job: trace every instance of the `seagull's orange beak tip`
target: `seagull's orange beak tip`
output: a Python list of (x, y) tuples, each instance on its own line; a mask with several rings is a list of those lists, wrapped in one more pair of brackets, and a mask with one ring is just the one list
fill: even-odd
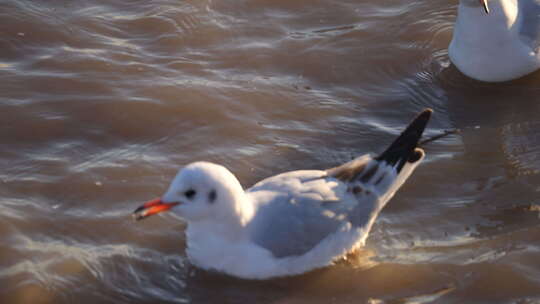
[(135, 211), (134, 213), (133, 211), (132, 217), (134, 221), (138, 221), (143, 219), (147, 216), (144, 215), (144, 212), (139, 212)]
[(139, 221), (152, 215), (160, 213), (166, 211), (179, 204), (178, 202), (166, 203), (162, 202), (160, 198), (155, 199), (147, 202), (138, 208), (133, 212), (132, 216), (135, 221)]

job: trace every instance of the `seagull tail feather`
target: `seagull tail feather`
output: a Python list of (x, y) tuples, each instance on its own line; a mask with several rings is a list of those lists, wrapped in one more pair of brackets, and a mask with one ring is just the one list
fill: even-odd
[(385, 162), (395, 167), (398, 173), (399, 173), (407, 161), (414, 162), (421, 158), (423, 151), (417, 147), (426, 126), (432, 114), (433, 110), (428, 108), (420, 112), (417, 116), (400, 135), (385, 151), (375, 158), (376, 160)]

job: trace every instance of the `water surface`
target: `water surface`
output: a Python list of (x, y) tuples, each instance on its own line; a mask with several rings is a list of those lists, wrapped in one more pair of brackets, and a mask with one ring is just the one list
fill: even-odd
[[(539, 217), (540, 153), (540, 73), (506, 84), (484, 84), (465, 78), (449, 62), (446, 49), (450, 40), (458, 1), (247, 0), (55, 1), (5, 0), (0, 4), (0, 139), (0, 303), (454, 303), (540, 303), (540, 221)], [(297, 277), (258, 282), (239, 280), (193, 268), (185, 256), (184, 222), (167, 215), (134, 224), (129, 214), (137, 205), (162, 193), (179, 167), (195, 160), (208, 160), (228, 166), (246, 187), (265, 177), (291, 169), (330, 168), (359, 154), (381, 152), (418, 111), (426, 107), (435, 109), (428, 136), (450, 128), (463, 128), (461, 135), (448, 137), (426, 147), (428, 158), (380, 215), (363, 253), (335, 266)]]

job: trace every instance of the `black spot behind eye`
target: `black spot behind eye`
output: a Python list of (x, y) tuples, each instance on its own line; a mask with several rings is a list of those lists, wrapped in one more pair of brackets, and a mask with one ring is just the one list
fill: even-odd
[(193, 198), (196, 194), (196, 191), (192, 189), (190, 189), (186, 191), (185, 190), (184, 195), (189, 199)]
[(214, 189), (210, 191), (208, 196), (209, 200), (210, 203), (214, 203), (216, 198), (217, 198), (217, 194), (215, 190)]

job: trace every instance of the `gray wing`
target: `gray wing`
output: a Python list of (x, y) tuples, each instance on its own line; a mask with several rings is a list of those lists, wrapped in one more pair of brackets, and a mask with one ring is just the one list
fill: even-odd
[(357, 237), (362, 238), (366, 236), (381, 209), (408, 177), (425, 156), (423, 150), (417, 148), (419, 141), (432, 113), (432, 109), (425, 109), (419, 114), (382, 154), (375, 158), (365, 155), (338, 167), (323, 171), (294, 171), (278, 175), (262, 181), (246, 191), (248, 197), (254, 205), (257, 211), (248, 228), (253, 242), (269, 250), (278, 257), (304, 254), (326, 238), (339, 231), (349, 231), (355, 229), (363, 232)]
[[(254, 218), (251, 237), (253, 242), (262, 247), (270, 251), (277, 258), (296, 255), (301, 255), (309, 251), (325, 238), (339, 229), (342, 225), (346, 224), (346, 219), (339, 216), (341, 214), (330, 211), (325, 212), (324, 203), (308, 197), (298, 197), (293, 198), (284, 194), (276, 196), (269, 204), (260, 207), (255, 218)], [(335, 204), (330, 202), (327, 204)]]
[(365, 156), (339, 167), (324, 171), (295, 171), (279, 175), (262, 181), (246, 191), (254, 201), (264, 201), (265, 203), (258, 206), (256, 215), (251, 222), (249, 229), (252, 241), (272, 252), (274, 256), (279, 257), (301, 255), (312, 249), (325, 238), (342, 229), (348, 229), (368, 226), (367, 232), (378, 212), (379, 193), (373, 189), (377, 181), (379, 185), (392, 183), (387, 180), (391, 176), (381, 176), (384, 170), (380, 170), (379, 162)]
[(540, 0), (519, 0), (518, 2), (519, 8), (518, 6), (519, 12), (517, 18), (517, 26), (519, 26), (519, 32), (520, 36), (524, 43), (530, 46), (536, 53), (540, 44)]

